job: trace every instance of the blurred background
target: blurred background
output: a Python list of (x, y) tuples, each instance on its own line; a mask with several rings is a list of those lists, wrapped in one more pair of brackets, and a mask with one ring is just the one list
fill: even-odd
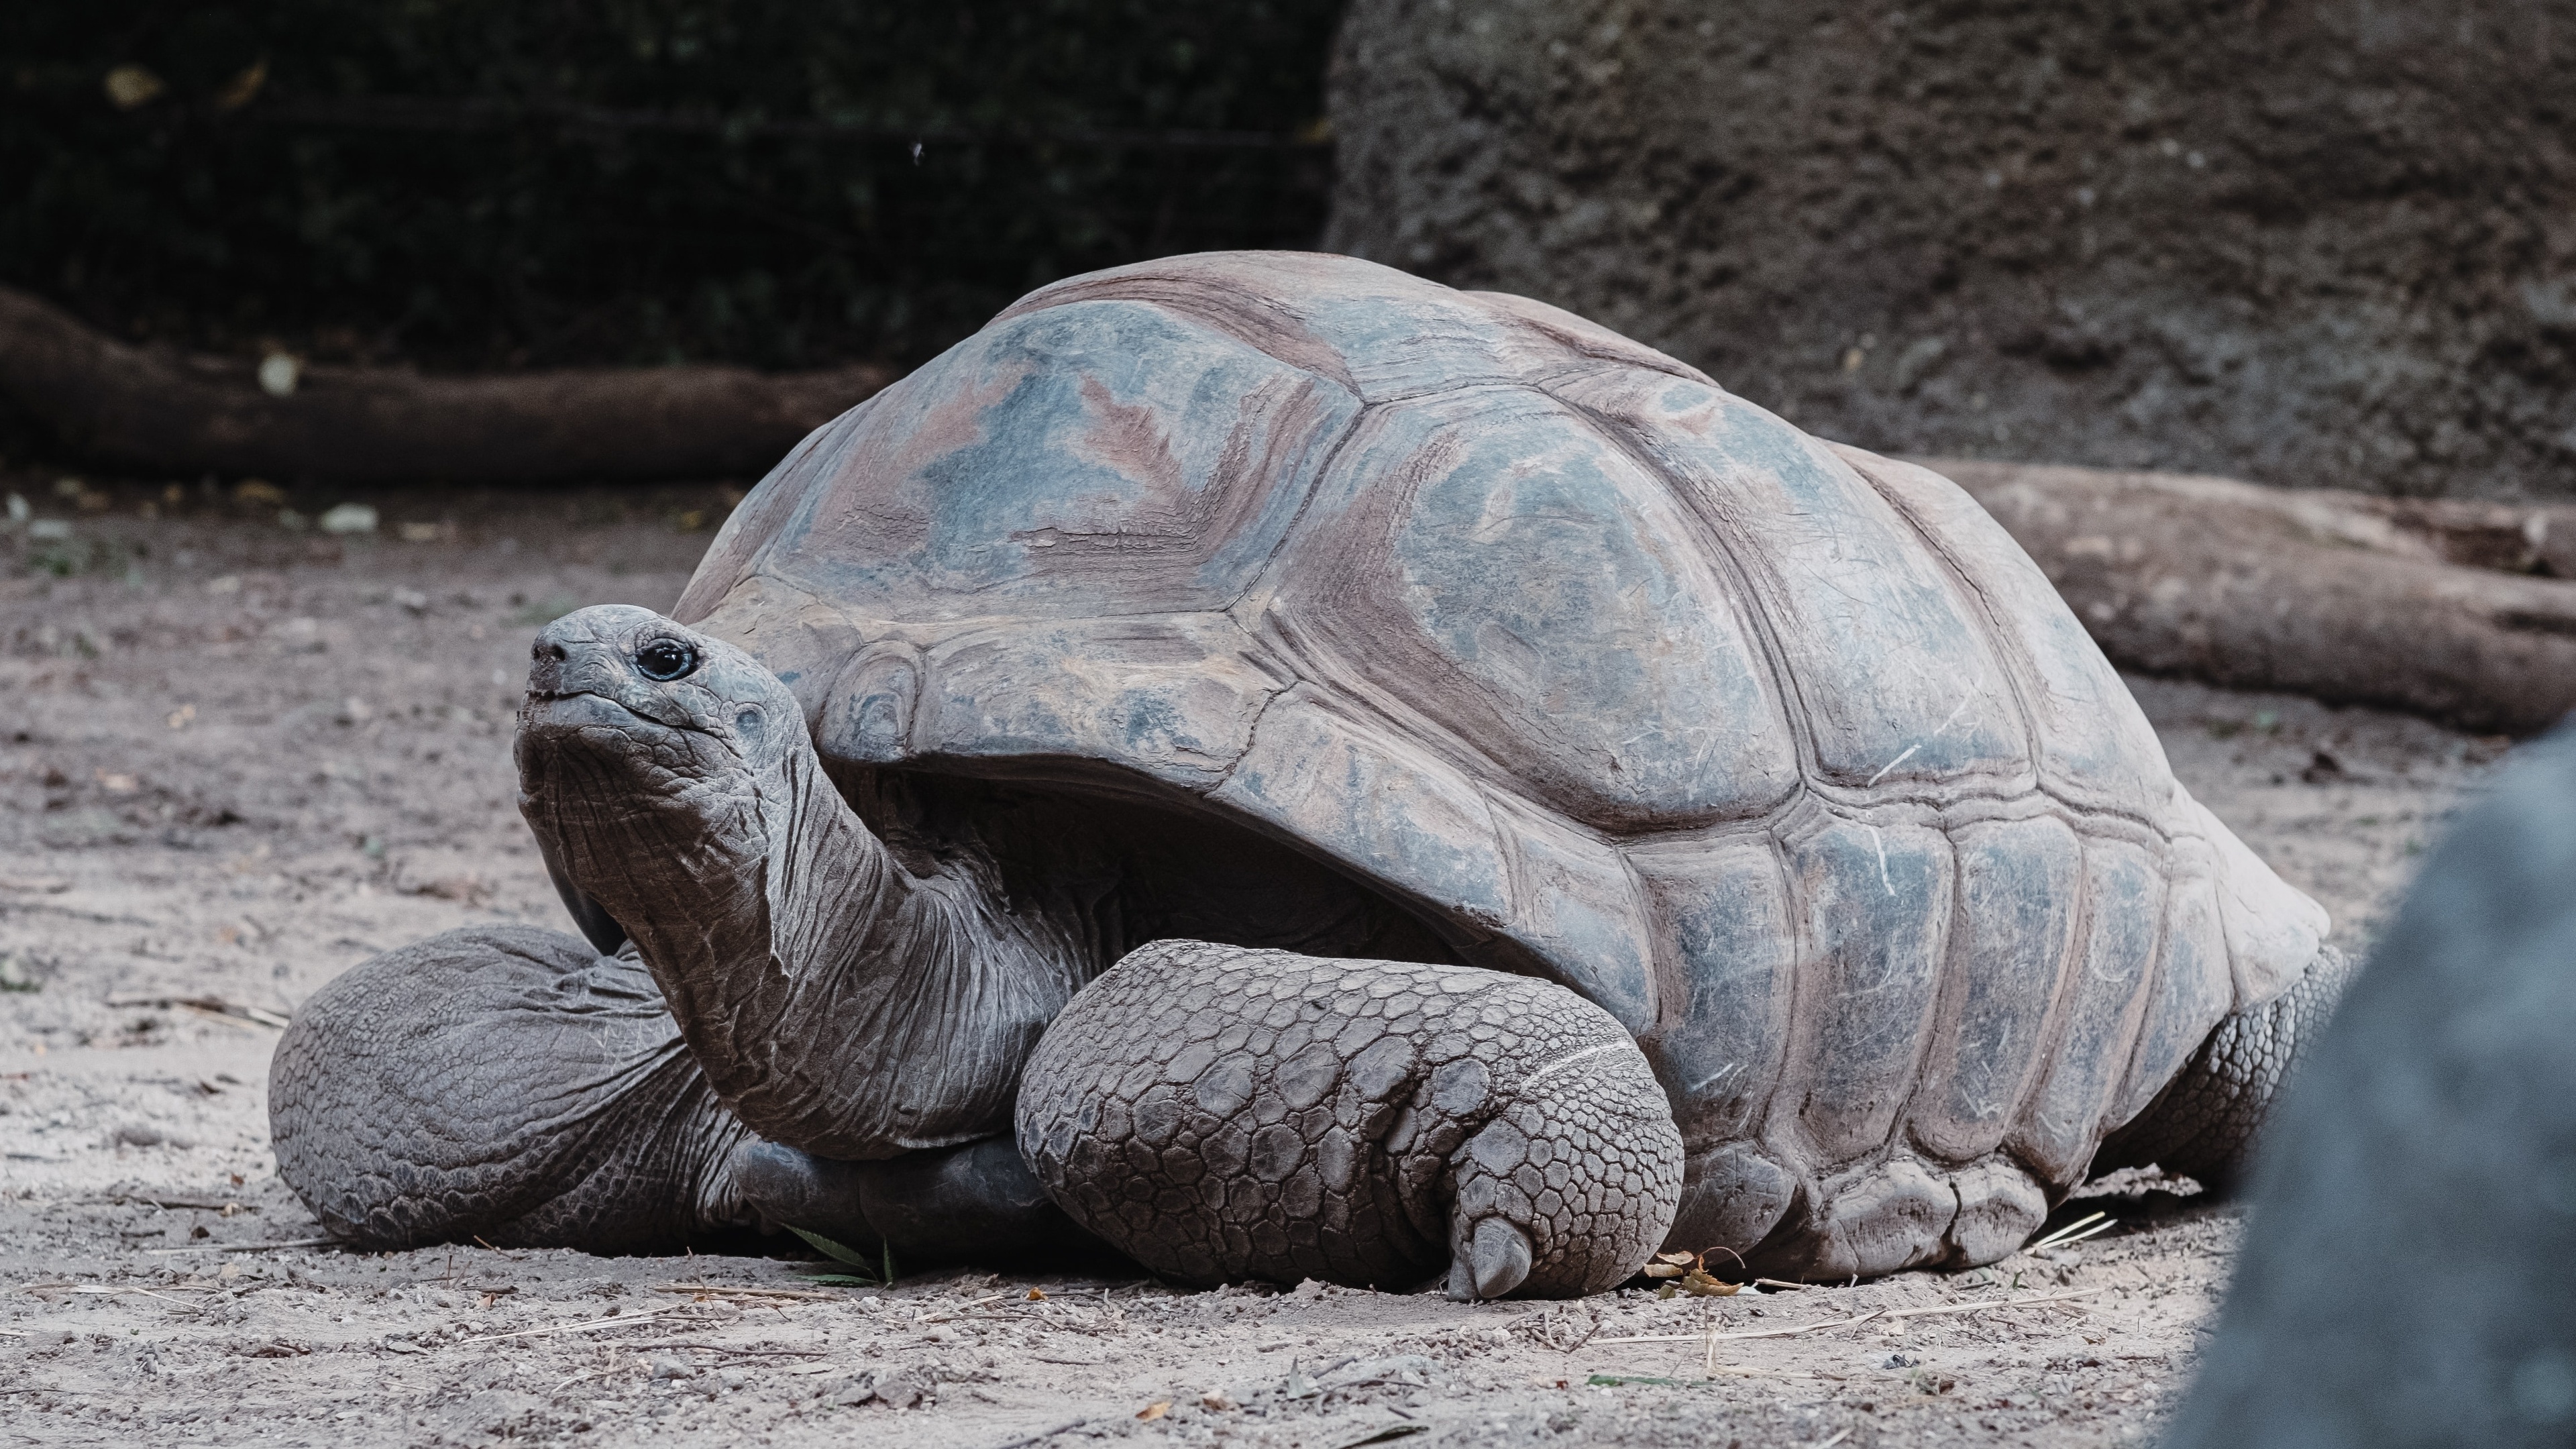
[[(2576, 495), (2576, 3), (2522, 0), (2407, 6), (2352, 0), (2197, 0), (1846, 7), (1674, 0), (958, 0), (940, 5), (766, 0), (397, 0), (78, 5), (48, 0), (0, 16), (7, 102), (0, 110), (0, 278), (117, 338), (215, 354), (484, 373), (589, 364), (914, 365), (1035, 285), (1102, 266), (1202, 248), (1328, 246), (1460, 285), (1516, 290), (1579, 310), (1670, 351), (1813, 431), (1884, 450), (2203, 472), (2394, 494), (2534, 499)], [(17, 450), (46, 447), (43, 420), (19, 416)]]
[(0, 223), (0, 280), (33, 290), (118, 333), (223, 349), (286, 341), (322, 360), (408, 359), (449, 369), (723, 360), (784, 369), (854, 358), (916, 363), (1046, 280), (1139, 258), (1208, 248), (1313, 245), (1325, 219), (1330, 151), (1322, 142), (1323, 76), (1338, 5), (1308, 0), (1193, 6), (1134, 0), (957, 0), (939, 5), (718, 0), (562, 4), (560, 0), (272, 0), (250, 5), (27, 4), (0, 21), (12, 92), (0, 129), (0, 170), (14, 179)]

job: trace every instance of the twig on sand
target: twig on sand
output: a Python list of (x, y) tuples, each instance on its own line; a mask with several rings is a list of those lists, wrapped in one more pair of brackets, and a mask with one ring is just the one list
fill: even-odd
[(185, 1008), (198, 1013), (223, 1019), (239, 1024), (245, 1021), (281, 1030), (289, 1024), (289, 1017), (258, 1007), (233, 1003), (217, 997), (205, 996), (181, 996), (169, 993), (113, 993), (103, 1003), (110, 1007), (156, 1006)]
[(48, 1292), (101, 1296), (114, 1296), (134, 1294), (164, 1299), (190, 1312), (202, 1311), (203, 1306), (158, 1290), (130, 1286), (60, 1283), (39, 1283), (26, 1285), (27, 1291), (41, 1294)]
[[(1736, 1365), (1716, 1365), (1709, 1369), (1706, 1378), (1727, 1377), (1749, 1377), (1791, 1379), (1814, 1379), (1832, 1376), (1803, 1371), (1758, 1368)], [(1604, 1372), (1591, 1375), (1589, 1383), (1613, 1386), (1620, 1384), (1639, 1384), (1682, 1387), (1695, 1386), (1690, 1380), (1635, 1373)]]
[(1621, 1336), (1596, 1340), (1598, 1345), (1606, 1346), (1631, 1343), (1725, 1341), (1794, 1336), (1827, 1329), (1857, 1325), (1882, 1316), (1886, 1310), (1873, 1310), (1856, 1316), (1777, 1328), (1738, 1331), (1720, 1334), (1700, 1333)]
[(2005, 1307), (2030, 1307), (2065, 1302), (2097, 1295), (2108, 1290), (2098, 1288), (2031, 1298), (1994, 1300), (1916, 1308), (1902, 1308), (1886, 1310), (1886, 1316), (1893, 1318), (1976, 1312)]
[(1850, 1436), (1852, 1430), (1848, 1426), (1825, 1438), (1805, 1447), (1805, 1449), (1831, 1449)]
[(660, 1349), (690, 1349), (739, 1356), (794, 1357), (812, 1359), (829, 1359), (833, 1355), (827, 1350), (730, 1345), (687, 1340), (654, 1340), (650, 1341), (626, 1341), (618, 1346), (629, 1351)]
[(992, 1449), (1024, 1449), (1092, 1422), (1087, 1416), (1068, 1420), (1050, 1428), (993, 1446)]
[(179, 1209), (220, 1211), (229, 1216), (237, 1212), (259, 1210), (254, 1206), (235, 1199), (216, 1200), (207, 1198), (135, 1193), (117, 1193), (108, 1196), (73, 1200), (80, 1205), (111, 1205), (142, 1204), (165, 1210)]
[(1875, 1309), (1855, 1316), (1784, 1327), (1719, 1333), (1665, 1334), (1626, 1336), (1596, 1340), (1599, 1345), (1652, 1342), (1719, 1342), (1794, 1336), (1827, 1329), (1854, 1326), (1879, 1318), (1903, 1319), (1908, 1317), (1980, 1312), (1993, 1309), (2039, 1307), (2093, 1296), (2107, 1290), (2097, 1288), (2074, 1292), (2016, 1299), (2002, 1299), (1914, 1308)]
[(949, 1309), (945, 1309), (926, 1315), (914, 1322), (921, 1324), (931, 1324), (952, 1321), (967, 1310), (1004, 1299), (1019, 1296), (1015, 1291), (988, 1295), (964, 1302)]
[(503, 1333), (477, 1335), (458, 1340), (458, 1345), (598, 1330), (640, 1324), (661, 1315), (675, 1312), (686, 1305), (675, 1304), (643, 1309), (632, 1313)]
[(142, 1250), (145, 1254), (160, 1256), (207, 1252), (223, 1253), (252, 1252), (339, 1246), (341, 1241), (330, 1236), (301, 1239), (253, 1243), (190, 1246), (186, 1247)]
[(767, 1298), (803, 1301), (842, 1301), (846, 1295), (814, 1290), (781, 1289), (744, 1285), (731, 1285), (675, 1283), (657, 1286), (653, 1291), (665, 1293), (683, 1293), (703, 1296)]
[(2104, 1233), (2117, 1225), (2118, 1221), (2101, 1212), (2097, 1212), (2068, 1224), (2038, 1241), (2025, 1246), (2023, 1251), (2043, 1256), (2054, 1250), (2072, 1246)]

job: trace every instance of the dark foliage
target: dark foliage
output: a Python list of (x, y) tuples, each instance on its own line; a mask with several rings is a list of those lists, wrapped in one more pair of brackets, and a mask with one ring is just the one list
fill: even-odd
[(1030, 288), (1059, 276), (1168, 253), (1218, 247), (1311, 245), (1322, 221), (1329, 164), (1320, 128), (1322, 69), (1339, 0), (1242, 0), (1211, 6), (1148, 0), (593, 0), (274, 0), (201, 5), (38, 2), (0, 8), (7, 105), (0, 112), (0, 280), (39, 292), (121, 333), (230, 349), (270, 340), (332, 357), (476, 367), (724, 359), (782, 368), (859, 357), (917, 360)]

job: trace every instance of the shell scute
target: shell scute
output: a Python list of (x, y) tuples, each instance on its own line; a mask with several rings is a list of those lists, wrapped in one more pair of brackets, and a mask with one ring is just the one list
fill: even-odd
[(1925, 1060), (1924, 1083), (1909, 1118), (1914, 1138), (1943, 1162), (1973, 1162), (1999, 1147), (2040, 1065), (2049, 1002), (2074, 950), (2082, 850), (2073, 829), (2053, 817), (1973, 824), (1954, 831), (1960, 896), (1949, 951), (1950, 1009)]
[(1993, 637), (2037, 736), (2041, 777), (2073, 800), (2125, 810), (2169, 797), (2175, 788), (2160, 741), (2117, 673), (2041, 570), (1991, 515), (1954, 483), (1924, 468), (1837, 445), (1833, 451), (1886, 494), (1957, 577), (1973, 583), (1982, 628)]
[(1955, 869), (1950, 841), (1941, 831), (1920, 825), (1874, 824), (1829, 814), (1799, 830), (1785, 845), (1800, 919), (1799, 1031), (1787, 1077), (1800, 1085), (1793, 1101), (1775, 1104), (1774, 1114), (1791, 1113), (1795, 1121), (1772, 1129), (1805, 1142), (1811, 1163), (1820, 1167), (1853, 1160), (1885, 1147), (1913, 1091), (1941, 980)]
[(1660, 1009), (1652, 940), (1629, 871), (1614, 848), (1508, 798), (1489, 800), (1488, 807), (1502, 832), (1510, 867), (1511, 919), (1554, 976), (1605, 1010), (1635, 1037), (1653, 1029)]
[(2126, 1069), (2149, 998), (2142, 986), (2158, 958), (2167, 893), (2160, 864), (2144, 846), (2125, 840), (2089, 838), (2083, 842), (2082, 873), (2087, 912), (2073, 967), (2060, 979), (2052, 1007), (2048, 1054), (2038, 1087), (2019, 1114), (2007, 1147), (2049, 1183), (2069, 1183), (2090, 1158), (2104, 1128), (2103, 1114)]
[(1650, 1056), (1676, 1102), (1676, 1120), (1689, 1142), (1721, 1141), (1753, 1132), (1782, 1070), (1788, 1043), (1799, 934), (1779, 853), (1768, 831), (1628, 852), (1678, 998), (1650, 1043)]
[[(920, 703), (906, 754), (967, 762), (1062, 756), (1119, 761), (1157, 781), (1200, 792), (1221, 781), (1246, 750), (1264, 711), (1286, 683), (1249, 656), (1246, 636), (1222, 613), (986, 624), (948, 634), (928, 653)], [(827, 758), (855, 758), (852, 741), (830, 733), (835, 720), (829, 706), (816, 742)], [(839, 687), (855, 696), (875, 687), (872, 676)]]
[(2124, 1125), (2146, 1107), (2199, 1048), (2233, 1003), (2233, 984), (2220, 908), (2214, 850), (2204, 841), (2187, 837), (2176, 840), (2168, 862), (2169, 885), (2163, 934), (2148, 1007), (2124, 1083), (2105, 1116), (2106, 1126)]
[(1767, 665), (1664, 481), (1595, 433), (1564, 405), (1535, 390), (1494, 388), (1445, 393), (1374, 413), (1337, 460), (1292, 551), (1271, 616), (1287, 648), (1315, 654), (1309, 671), (1398, 704), (1557, 812), (1596, 829), (1619, 830), (1700, 823), (1761, 813), (1796, 789), (1801, 775)]
[(872, 619), (926, 621), (1000, 615), (1074, 617), (1222, 609), (1241, 593), (1279, 544), (1309, 485), (1361, 406), (1348, 390), (1235, 340), (1140, 302), (1104, 300), (1042, 310), (986, 328), (864, 405), (761, 561), (762, 570)]
[(1221, 807), (1241, 812), (1311, 844), (1347, 867), (1491, 928), (1508, 918), (1511, 900), (1509, 869), (1491, 813), (1480, 793), (1410, 742), (1340, 714), (1323, 691), (1302, 684), (1280, 695), (1262, 717), (1249, 748), (1207, 799)]
[(1942, 781), (1972, 774), (2012, 783), (2029, 775), (2028, 738), (1984, 621), (1975, 617), (1911, 528), (1852, 468), (1813, 439), (1758, 407), (1692, 380), (1632, 370), (1603, 370), (1549, 389), (1582, 409), (1675, 480), (1704, 524), (1700, 535), (1739, 571), (1742, 592), (1772, 638), (1810, 737), (1813, 777), (1820, 783), (1859, 790), (1886, 780)]
[(1472, 386), (1522, 383), (1603, 357), (1699, 378), (1697, 371), (1546, 304), (1455, 290), (1396, 271), (1338, 257), (1288, 252), (1238, 252), (1167, 258), (1068, 279), (1032, 294), (1003, 313), (1000, 322), (1085, 300), (1135, 300), (1192, 320), (1345, 387), (1372, 405)]

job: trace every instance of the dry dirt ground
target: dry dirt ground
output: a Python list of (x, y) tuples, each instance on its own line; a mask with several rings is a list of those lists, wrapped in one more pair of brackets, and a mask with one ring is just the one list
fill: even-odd
[[(883, 1290), (805, 1285), (809, 1253), (648, 1260), (459, 1248), (370, 1256), (303, 1244), (318, 1228), (273, 1174), (263, 1097), (273, 1026), (333, 974), (383, 948), (469, 921), (565, 922), (510, 802), (509, 728), (532, 626), (581, 602), (671, 603), (731, 495), (719, 489), (494, 497), (379, 496), (376, 531), (341, 535), (210, 489), (71, 488), (21, 469), (0, 479), (58, 526), (0, 528), (0, 995), (0, 1443), (494, 1443), (903, 1443), (981, 1449), (1105, 1440), (1345, 1447), (1419, 1434), (1422, 1444), (2119, 1444), (2144, 1442), (2186, 1384), (2237, 1234), (2237, 1211), (2163, 1193), (2076, 1199), (2056, 1221), (2107, 1211), (2118, 1226), (2082, 1245), (1959, 1276), (1914, 1274), (1863, 1286), (1664, 1300), (1639, 1289), (1573, 1304), (1485, 1304), (1317, 1287), (1176, 1293), (1151, 1282), (926, 1271)], [(2146, 680), (2136, 685), (2188, 784), (2365, 944), (2421, 848), (2501, 748), (2406, 719)]]

